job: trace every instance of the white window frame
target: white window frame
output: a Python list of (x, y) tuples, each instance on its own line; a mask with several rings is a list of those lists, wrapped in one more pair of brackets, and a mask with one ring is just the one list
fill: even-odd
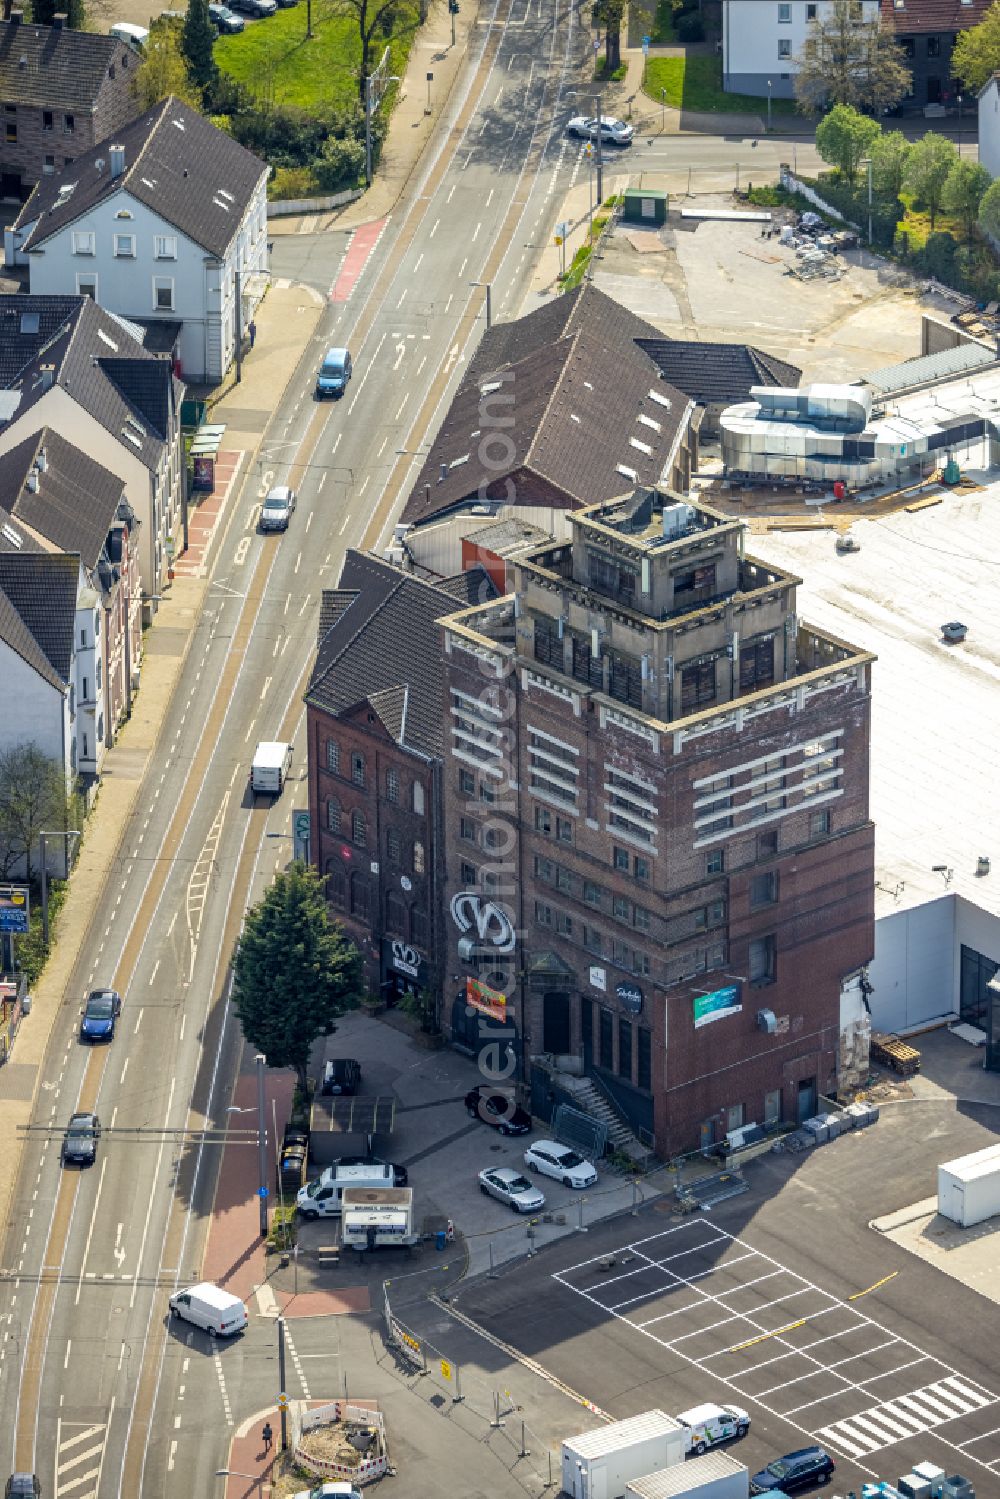
[[(91, 273), (76, 273), (76, 295), (89, 295), (95, 303), (98, 301), (98, 276), (96, 271)], [(93, 291), (86, 290), (82, 283), (93, 284)]]
[(72, 254), (92, 257), (96, 255), (96, 230), (72, 230)]
[[(166, 311), (176, 311), (175, 290), (175, 279), (171, 277), (161, 277), (153, 276), (152, 281), (152, 302), (153, 310), (157, 312)], [(169, 306), (162, 305), (159, 300), (159, 291), (169, 289), (170, 300)]]
[(170, 235), (154, 235), (154, 260), (177, 260), (177, 237)]
[(791, 24), (792, 18), (792, 9), (790, 0), (780, 0), (778, 7), (778, 20), (779, 24)]
[[(132, 233), (117, 233), (113, 235), (114, 258), (136, 258), (136, 235)], [(127, 244), (128, 248), (122, 249), (123, 245)]]
[(779, 60), (791, 58), (791, 40), (787, 38), (785, 39), (779, 39), (778, 46), (778, 52)]

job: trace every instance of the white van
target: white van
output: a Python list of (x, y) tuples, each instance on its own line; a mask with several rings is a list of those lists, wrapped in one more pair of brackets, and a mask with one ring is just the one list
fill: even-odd
[(391, 1164), (370, 1163), (360, 1165), (327, 1167), (320, 1177), (308, 1183), (297, 1192), (296, 1204), (300, 1217), (307, 1220), (340, 1215), (342, 1207), (342, 1194), (346, 1188), (394, 1188), (396, 1175)]
[(132, 23), (120, 22), (110, 27), (110, 35), (134, 48), (141, 53), (145, 51), (149, 36), (148, 29)]
[(705, 1403), (677, 1415), (676, 1420), (690, 1431), (689, 1450), (699, 1455), (721, 1442), (745, 1436), (751, 1423), (749, 1414), (735, 1406), (722, 1407), (711, 1403)]
[(171, 1315), (176, 1316), (216, 1336), (232, 1336), (246, 1328), (248, 1321), (247, 1308), (240, 1298), (210, 1283), (201, 1283), (171, 1296), (169, 1304)]
[(257, 744), (250, 771), (250, 786), (252, 793), (280, 795), (291, 768), (293, 756), (293, 747), (285, 742), (265, 741)]

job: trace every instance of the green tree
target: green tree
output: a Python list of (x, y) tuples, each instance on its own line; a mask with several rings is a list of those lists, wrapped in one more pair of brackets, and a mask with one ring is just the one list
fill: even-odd
[(861, 160), (872, 152), (881, 132), (878, 122), (847, 104), (836, 104), (817, 126), (815, 138), (817, 150), (822, 159), (837, 169), (846, 182), (853, 186), (856, 181)]
[(86, 21), (83, 0), (32, 0), (31, 9), (31, 17), (35, 24), (44, 25), (51, 25), (55, 13), (66, 14), (67, 24), (71, 29), (83, 29)]
[(1000, 3), (994, 3), (978, 25), (960, 32), (952, 52), (951, 67), (953, 75), (959, 79), (965, 87), (977, 93), (1000, 66)]
[(322, 879), (314, 869), (297, 862), (277, 877), (261, 902), (248, 911), (233, 966), (233, 997), (246, 1039), (267, 1056), (270, 1067), (294, 1068), (303, 1094), (308, 1088), (307, 1069), (311, 1050), (317, 1038), (333, 1034), (336, 1019), (355, 1004), (363, 981), (360, 956), (338, 925), (330, 922)]
[(911, 148), (911, 144), (900, 131), (890, 131), (882, 134), (872, 145), (871, 154), (873, 165), (873, 184), (880, 196), (897, 199), (902, 189)]
[(908, 160), (904, 180), (905, 186), (928, 211), (932, 231), (939, 210), (942, 204), (945, 185), (953, 166), (959, 160), (956, 145), (947, 137), (931, 132), (914, 144)]
[(39, 833), (78, 827), (76, 798), (68, 792), (63, 768), (57, 760), (49, 759), (35, 743), (24, 743), (0, 752), (0, 876), (9, 877), (17, 868), (24, 868), (26, 880), (32, 880)]
[(984, 233), (995, 241), (1000, 242), (1000, 179), (997, 179), (988, 187), (980, 203), (978, 220), (979, 226)]
[(940, 205), (960, 222), (967, 239), (971, 239), (978, 219), (981, 202), (991, 182), (990, 174), (984, 166), (969, 159), (957, 159), (951, 168), (945, 182)]
[(168, 24), (158, 24), (151, 28), (142, 64), (135, 75), (133, 91), (142, 111), (147, 109), (173, 94), (194, 109), (199, 109), (201, 104), (200, 92), (190, 80), (186, 61), (182, 52), (179, 27)]
[(214, 84), (218, 70), (214, 59), (213, 50), (216, 33), (208, 12), (208, 0), (188, 0), (188, 7), (182, 30), (181, 51), (186, 62), (189, 76), (193, 83), (203, 90)]
[(360, 45), (359, 97), (363, 106), (365, 101), (365, 80), (379, 59), (377, 54), (380, 42), (403, 30), (416, 27), (420, 13), (418, 7), (407, 0), (334, 0), (333, 12), (350, 17), (355, 24)]
[(621, 54), (620, 50), (621, 32), (625, 9), (625, 0), (595, 0), (592, 17), (595, 27), (599, 28), (603, 27), (605, 32), (605, 68), (608, 73), (615, 71), (621, 66)]
[(909, 92), (912, 80), (902, 49), (895, 41), (890, 31), (880, 26), (879, 21), (863, 22), (855, 0), (835, 0), (809, 27), (797, 64), (795, 92), (801, 108), (812, 111), (834, 104), (852, 105), (878, 113), (897, 102)]

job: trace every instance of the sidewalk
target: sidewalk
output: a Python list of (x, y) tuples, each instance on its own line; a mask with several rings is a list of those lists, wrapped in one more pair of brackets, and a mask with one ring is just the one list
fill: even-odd
[[(57, 937), (42, 976), (34, 987), (32, 1013), (22, 1021), (9, 1062), (0, 1069), (0, 1135), (9, 1145), (0, 1155), (0, 1219), (7, 1222), (20, 1162), (18, 1131), (30, 1121), (36, 1097), (43, 1082), (41, 1067), (56, 1023), (73, 1029), (82, 996), (71, 987), (73, 969), (94, 918), (109, 909), (104, 893), (118, 877), (116, 864), (132, 826), (143, 778), (157, 750), (198, 621), (208, 584), (203, 577), (179, 575), (167, 586), (154, 623), (145, 634), (140, 689), (134, 700), (133, 713), (106, 758), (97, 803), (86, 823), (82, 848), (59, 919)], [(255, 315), (258, 333), (254, 350), (245, 358), (241, 385), (233, 385), (212, 405), (213, 420), (227, 424), (225, 447), (244, 450), (244, 470), (250, 466), (276, 399), (289, 381), (322, 310), (303, 289), (272, 289)], [(76, 1100), (59, 1099), (61, 1111), (68, 1117)], [(110, 983), (114, 974), (98, 971), (94, 980)]]

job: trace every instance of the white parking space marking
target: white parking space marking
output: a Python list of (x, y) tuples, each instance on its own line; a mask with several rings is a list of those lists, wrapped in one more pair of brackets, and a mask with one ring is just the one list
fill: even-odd
[[(862, 1467), (871, 1454), (927, 1432), (980, 1466), (1000, 1471), (1000, 1442), (976, 1452), (976, 1444), (998, 1436), (996, 1395), (838, 1297), (746, 1242), (712, 1225), (692, 1221), (625, 1245), (615, 1254), (619, 1263), (631, 1267), (605, 1280), (600, 1274), (607, 1255), (583, 1261), (552, 1276), (563, 1286), (669, 1352), (726, 1384), (732, 1391)], [(984, 1432), (966, 1429), (970, 1420)], [(949, 1434), (942, 1428), (960, 1422)]]

